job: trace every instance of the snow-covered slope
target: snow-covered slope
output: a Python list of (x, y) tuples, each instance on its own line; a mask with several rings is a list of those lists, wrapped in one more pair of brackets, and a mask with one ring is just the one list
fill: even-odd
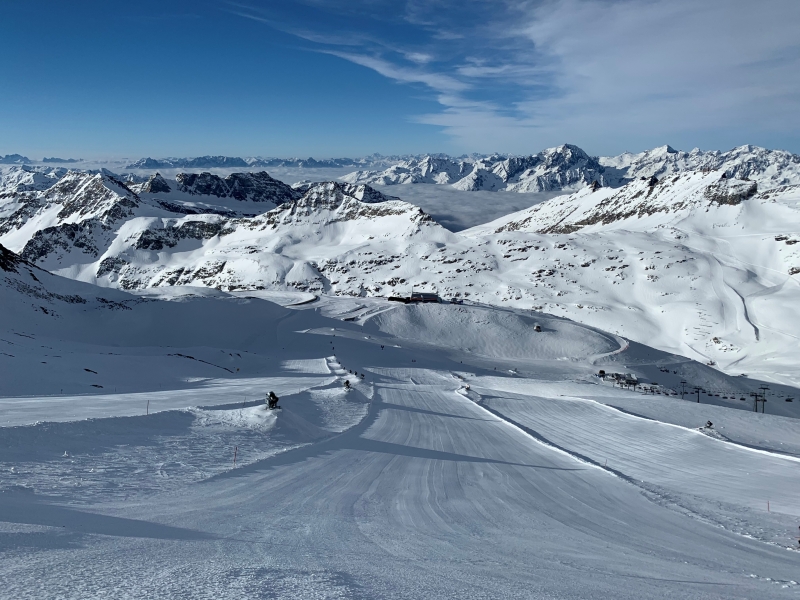
[(585, 190), (555, 199), (463, 233), (488, 248), (498, 245), (506, 251), (502, 280), (518, 291), (507, 294), (505, 301), (520, 304), (526, 297), (544, 309), (617, 332), (629, 338), (701, 360), (712, 361), (730, 372), (773, 373), (778, 380), (798, 382), (798, 373), (790, 356), (800, 334), (792, 313), (800, 298), (800, 249), (800, 186), (788, 186), (757, 193), (753, 182), (725, 178), (718, 172), (674, 175), (660, 180), (637, 180), (620, 189)]
[(0, 198), (17, 192), (45, 190), (53, 185), (68, 172), (66, 168), (39, 166), (15, 165), (13, 166), (0, 166)]
[[(7, 204), (9, 215), (1, 226), (2, 242), (35, 264), (75, 279), (130, 289), (164, 285), (194, 284), (229, 289), (263, 289), (289, 286), (320, 291), (330, 288), (319, 272), (337, 268), (332, 256), (377, 238), (396, 259), (402, 256), (409, 239), (424, 229), (442, 230), (432, 236), (444, 238), (449, 234), (416, 207), (388, 197), (367, 186), (336, 183), (311, 185), (303, 194), (266, 176), (230, 176), (224, 179), (208, 174), (180, 177), (173, 184), (156, 175), (138, 186), (127, 187), (120, 181), (102, 174), (70, 173), (44, 193), (13, 197)], [(254, 217), (237, 216), (232, 207), (263, 207), (264, 213)], [(239, 179), (258, 184), (246, 188)], [(180, 186), (173, 195), (171, 185)]]
[[(800, 186), (786, 186), (760, 191), (756, 182), (728, 177), (724, 171), (694, 171), (635, 180), (619, 188), (591, 186), (456, 235), (444, 229), (417, 207), (380, 194), (368, 186), (337, 183), (305, 185), (286, 193), (297, 197), (273, 208), (231, 177), (199, 176), (168, 180), (155, 176), (145, 182), (126, 186), (109, 175), (70, 173), (48, 191), (16, 194), (6, 201), (0, 241), (41, 267), (75, 279), (130, 290), (189, 285), (228, 290), (294, 290), (361, 297), (407, 295), (413, 288), (488, 304), (535, 309), (570, 318), (672, 352), (714, 364), (730, 373), (745, 373), (784, 382), (800, 382), (793, 350), (800, 336), (793, 313), (799, 295), (797, 276), (800, 271)], [(272, 196), (286, 189), (269, 180), (263, 187)], [(245, 216), (244, 206), (268, 209), (255, 216)], [(176, 208), (161, 199), (172, 197)]]
[(800, 184), (800, 156), (781, 150), (770, 150), (756, 146), (744, 145), (726, 152), (714, 151), (702, 151), (696, 148), (690, 152), (678, 151), (667, 145), (637, 154), (626, 153), (613, 157), (602, 157), (598, 159), (602, 166), (619, 170), (627, 180), (655, 176), (660, 177), (686, 171), (716, 170), (724, 172), (727, 176), (742, 179), (750, 179), (758, 183), (760, 189), (765, 189), (794, 184)]
[[(598, 368), (653, 360), (663, 367), (703, 370), (702, 365), (633, 346), (619, 346), (615, 337), (562, 319), (499, 308), (449, 305), (402, 306), (381, 301), (329, 297), (295, 310), (219, 293), (160, 302), (55, 277), (0, 249), (0, 512), (1, 576), (6, 597), (102, 598), (381, 598), (482, 597), (623, 598), (632, 600), (790, 598), (797, 594), (797, 553), (798, 419), (745, 412), (623, 390), (592, 376)], [(281, 410), (265, 410), (263, 398), (271, 390), (280, 396)], [(350, 320), (343, 322), (324, 317), (326, 309)], [(326, 192), (314, 202), (334, 202)], [(733, 386), (739, 378), (719, 376)]]
[(738, 206), (756, 195), (758, 188), (755, 182), (728, 178), (723, 172), (691, 172), (675, 175), (663, 180), (653, 177), (640, 179), (620, 188), (588, 187), (572, 195), (555, 198), (524, 211), (503, 217), (496, 221), (473, 229), (471, 234), (480, 231), (534, 231), (540, 233), (572, 233), (578, 231), (608, 230), (617, 227), (633, 227), (640, 230), (676, 223), (699, 213), (711, 213), (698, 216), (700, 221), (718, 218), (719, 209), (726, 206)]

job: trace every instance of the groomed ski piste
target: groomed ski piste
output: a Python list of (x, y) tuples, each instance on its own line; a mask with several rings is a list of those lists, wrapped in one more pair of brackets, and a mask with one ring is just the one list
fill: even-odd
[[(404, 305), (377, 298), (343, 298), (286, 292), (238, 292), (172, 288), (138, 296), (55, 277), (6, 252), (2, 256), (0, 347), (0, 596), (6, 598), (618, 598), (798, 598), (800, 504), (800, 398), (789, 404), (774, 390), (763, 415), (746, 403), (703, 394), (700, 402), (668, 392), (682, 376), (694, 384), (739, 390), (758, 385), (573, 321), (530, 311), (465, 304)], [(596, 376), (599, 370), (652, 374), (662, 385), (658, 394), (623, 389)], [(271, 390), (280, 397), (280, 410), (266, 410), (264, 400)]]

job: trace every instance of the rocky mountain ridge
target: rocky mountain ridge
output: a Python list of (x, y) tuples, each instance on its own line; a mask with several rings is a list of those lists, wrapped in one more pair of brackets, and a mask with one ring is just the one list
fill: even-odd
[(665, 146), (637, 154), (625, 153), (615, 157), (592, 157), (576, 146), (567, 144), (524, 157), (491, 157), (475, 159), (459, 159), (422, 157), (400, 162), (382, 171), (366, 170), (356, 171), (342, 177), (344, 181), (377, 185), (390, 185), (422, 183), (451, 185), (458, 189), (472, 191), (540, 192), (558, 190), (573, 191), (596, 182), (604, 186), (619, 187), (642, 177), (659, 177), (689, 171), (722, 171), (729, 177), (753, 180), (763, 189), (800, 183), (800, 156), (779, 150), (770, 150), (753, 146), (742, 146), (726, 152), (693, 150), (689, 152), (681, 152)]
[(32, 161), (26, 157), (19, 154), (10, 154), (8, 155), (0, 156), (0, 164), (24, 164), (29, 163)]
[[(475, 229), (483, 231), (531, 231), (539, 233), (571, 234), (578, 231), (631, 226), (630, 221), (635, 218), (639, 229), (643, 223), (653, 222), (661, 226), (686, 218), (696, 211), (708, 210), (725, 205), (736, 206), (757, 194), (758, 186), (754, 181), (729, 178), (725, 173), (715, 172), (683, 172), (660, 180), (654, 176), (647, 178), (643, 177), (620, 188), (603, 188), (598, 185), (590, 186), (571, 195), (559, 197), (506, 217), (487, 225)], [(676, 188), (681, 190), (680, 194), (675, 193)]]
[[(132, 291), (155, 287), (190, 285), (224, 290), (293, 290), (355, 297), (405, 295), (412, 289), (496, 305), (531, 308), (580, 321), (670, 351), (747, 372), (756, 372), (767, 355), (794, 374), (793, 349), (800, 332), (793, 316), (800, 294), (800, 185), (761, 190), (756, 182), (728, 177), (723, 171), (700, 171), (634, 180), (617, 189), (593, 185), (458, 234), (447, 231), (416, 206), (387, 197), (368, 186), (337, 182), (307, 184), (291, 191), (300, 197), (274, 204), (230, 198), (232, 183), (221, 177), (206, 186), (184, 179), (185, 191), (178, 190), (178, 181), (154, 175), (138, 187), (103, 174), (71, 173), (50, 190), (14, 193), (0, 204), (0, 242), (38, 266), (77, 280)], [(220, 196), (192, 192), (224, 189)], [(173, 193), (177, 209), (162, 202)], [(257, 210), (255, 216), (242, 209), (243, 205)]]
[(140, 159), (126, 165), (125, 169), (133, 170), (174, 169), (240, 168), (264, 168), (283, 167), (306, 168), (325, 168), (360, 167), (374, 165), (383, 165), (401, 159), (397, 157), (384, 157), (380, 155), (372, 155), (362, 158), (347, 158), (315, 159), (311, 157), (305, 158), (281, 158), (206, 156), (190, 158), (164, 158), (156, 159), (148, 157)]
[[(452, 157), (445, 154), (386, 156), (375, 154), (360, 158), (336, 158), (319, 160), (311, 158), (280, 158), (209, 156), (190, 158), (144, 158), (125, 165), (126, 174), (116, 175), (110, 171), (100, 170), (133, 184), (145, 183), (147, 177), (141, 173), (185, 169), (255, 170), (261, 168), (358, 169), (339, 178), (348, 183), (366, 183), (372, 185), (396, 185), (420, 183), (446, 185), (466, 191), (550, 192), (555, 191), (574, 191), (596, 182), (604, 186), (618, 187), (642, 177), (659, 177), (689, 171), (723, 171), (730, 177), (754, 180), (762, 190), (800, 183), (800, 156), (781, 150), (771, 150), (749, 145), (740, 146), (726, 152), (693, 150), (686, 152), (676, 150), (667, 145), (635, 154), (627, 152), (613, 157), (593, 157), (575, 145), (565, 144), (526, 156), (492, 154)], [(0, 158), (0, 163), (20, 165), (28, 163), (29, 159), (18, 154)], [(25, 167), (46, 173), (47, 165)], [(5, 179), (0, 172), (0, 194)]]

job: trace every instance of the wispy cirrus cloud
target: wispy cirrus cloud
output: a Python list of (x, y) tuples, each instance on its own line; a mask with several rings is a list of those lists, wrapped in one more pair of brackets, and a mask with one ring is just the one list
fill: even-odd
[(379, 2), (303, 2), (301, 11), (272, 12), (235, 4), (237, 14), (265, 21), (311, 44), (311, 49), (333, 55), (372, 70), (398, 83), (421, 86), (442, 109), (411, 119), (442, 128), (456, 146), (465, 150), (495, 149), (524, 152), (569, 140), (599, 152), (614, 152), (669, 143), (680, 145), (728, 146), (750, 140), (768, 145), (771, 139), (800, 151), (800, 76), (800, 42), (795, 29), (800, 20), (800, 3), (795, 0), (767, 0), (758, 4), (745, 0), (550, 0), (494, 3), (442, 0)]

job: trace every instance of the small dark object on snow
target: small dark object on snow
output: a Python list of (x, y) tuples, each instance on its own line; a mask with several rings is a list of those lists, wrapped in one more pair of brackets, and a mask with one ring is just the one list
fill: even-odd
[(592, 193), (598, 190), (603, 186), (596, 180), (594, 180), (590, 186)]
[(540, 332), (542, 331), (541, 326), (537, 324), (536, 326), (535, 324), (534, 331), (536, 332)]
[(707, 421), (705, 427), (710, 429), (711, 427), (712, 429), (713, 425), (711, 421)]
[(440, 297), (434, 293), (416, 292), (412, 292), (410, 299), (410, 302), (415, 303), (440, 303), (441, 301)]
[(277, 396), (272, 390), (267, 397), (268, 409), (272, 410), (280, 407), (278, 405), (279, 398)]
[(648, 186), (652, 188), (653, 187), (659, 182), (658, 178), (654, 176), (651, 176), (648, 180)]
[(351, 389), (350, 383), (349, 380), (345, 380), (344, 384), (344, 388), (347, 390)]
[(361, 376), (362, 379), (366, 376), (362, 373)]

